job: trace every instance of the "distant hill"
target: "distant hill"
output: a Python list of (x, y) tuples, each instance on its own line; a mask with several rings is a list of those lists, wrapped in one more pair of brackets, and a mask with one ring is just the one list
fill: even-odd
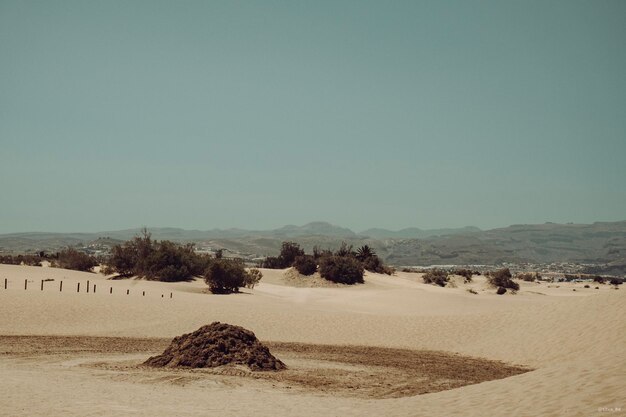
[(479, 228), (471, 226), (467, 226), (462, 228), (454, 228), (432, 229), (425, 230), (417, 228), (407, 228), (395, 231), (377, 228), (368, 229), (359, 233), (359, 235), (377, 239), (402, 238), (425, 238), (435, 236), (440, 236), (462, 234), (472, 233), (482, 231)]
[[(349, 229), (323, 222), (315, 222), (300, 226), (289, 225), (274, 230), (258, 231), (239, 229), (187, 230), (175, 228), (149, 228), (154, 239), (181, 242), (192, 242), (213, 248), (222, 248), (249, 258), (276, 255), (283, 240), (297, 241), (308, 252), (314, 247), (335, 249), (344, 241), (356, 247), (365, 244), (370, 245), (388, 263), (395, 265), (446, 265), (516, 263), (524, 262), (539, 263), (566, 262), (590, 265), (590, 271), (618, 273), (626, 273), (626, 221), (616, 222), (599, 222), (591, 224), (560, 224), (518, 225), (483, 231), (474, 227), (428, 230), (413, 228), (391, 231), (383, 229), (369, 229), (358, 234)], [(20, 252), (55, 251), (67, 246), (84, 246), (95, 243), (103, 244), (124, 241), (140, 234), (141, 228), (95, 233), (17, 233), (0, 235), (0, 252)]]

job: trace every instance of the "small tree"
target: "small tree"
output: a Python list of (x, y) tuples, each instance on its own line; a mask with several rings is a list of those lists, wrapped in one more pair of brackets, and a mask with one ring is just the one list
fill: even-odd
[(307, 276), (311, 275), (315, 273), (317, 269), (317, 264), (313, 256), (309, 255), (301, 255), (296, 258), (293, 265), (296, 270), (301, 274)]
[(297, 243), (285, 241), (283, 242), (281, 247), (281, 251), (278, 257), (267, 257), (262, 264), (263, 267), (273, 269), (282, 269), (290, 267), (294, 264), (295, 259), (299, 256), (303, 256), (305, 254), (304, 251)]
[(91, 271), (91, 269), (97, 265), (97, 261), (91, 256), (87, 254), (68, 247), (68, 248), (60, 252), (59, 253), (58, 260), (54, 263), (61, 268), (82, 271)]
[(359, 247), (356, 252), (356, 257), (359, 261), (363, 262), (367, 260), (376, 256), (376, 254), (373, 249), (371, 249), (368, 245), (364, 245), (360, 247)]
[(212, 293), (227, 293), (238, 292), (240, 287), (242, 287), (254, 280), (246, 273), (244, 266), (243, 261), (236, 259), (237, 260), (223, 259), (215, 259), (211, 262), (204, 275), (204, 279)]
[(305, 254), (303, 249), (297, 243), (293, 242), (283, 242), (282, 244), (281, 251), (279, 257), (281, 259), (282, 267), (285, 268), (292, 266), (297, 256), (302, 256)]

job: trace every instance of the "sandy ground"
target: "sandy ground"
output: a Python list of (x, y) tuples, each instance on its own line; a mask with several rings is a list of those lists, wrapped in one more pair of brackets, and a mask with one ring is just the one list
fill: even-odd
[[(392, 277), (368, 273), (365, 284), (353, 287), (308, 288), (285, 278), (283, 271), (267, 271), (257, 288), (233, 295), (209, 295), (202, 281), (170, 284), (137, 280), (107, 280), (101, 275), (49, 268), (0, 265), (0, 336), (73, 336), (66, 339), (55, 337), (42, 344), (38, 338), (21, 339), (30, 348), (20, 354), (20, 338), (0, 338), (0, 416), (96, 416), (204, 416), (208, 415), (305, 416), (448, 416), (463, 415), (480, 416), (565, 416), (626, 415), (626, 356), (625, 289), (613, 290), (608, 284), (584, 288), (583, 284), (523, 283), (519, 294), (498, 296), (479, 278), (467, 285), (458, 280), (456, 288), (443, 288), (422, 284), (418, 274), (400, 273)], [(136, 365), (163, 348), (168, 339), (214, 321), (221, 321), (249, 328), (298, 368), (340, 368), (348, 389), (310, 390), (293, 380), (277, 381), (249, 377), (242, 371), (231, 375), (139, 371)], [(288, 343), (329, 345), (348, 350), (350, 346), (412, 350), (417, 362), (425, 360), (415, 350), (443, 352), (499, 361), (534, 369), (530, 372), (442, 391), (416, 395), (351, 395), (349, 376), (365, 371), (375, 376), (380, 363), (359, 364), (347, 353), (338, 361), (324, 361), (322, 352), (307, 358)], [(389, 383), (395, 387), (402, 378), (408, 386), (419, 374), (407, 376), (398, 370), (399, 377)], [(93, 339), (101, 348), (83, 344)], [(90, 293), (84, 292), (89, 279)]]

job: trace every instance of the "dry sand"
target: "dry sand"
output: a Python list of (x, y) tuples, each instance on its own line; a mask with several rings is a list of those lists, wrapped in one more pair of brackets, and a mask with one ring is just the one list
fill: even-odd
[[(257, 288), (234, 295), (206, 295), (204, 282), (164, 283), (136, 280), (107, 280), (101, 275), (49, 268), (0, 265), (0, 336), (55, 336), (50, 338), (0, 338), (0, 416), (171, 416), (244, 415), (267, 416), (450, 416), (461, 415), (484, 416), (593, 416), (626, 414), (626, 334), (624, 289), (614, 290), (607, 285), (585, 289), (582, 284), (523, 283), (519, 294), (498, 296), (479, 277), (469, 286), (457, 281), (457, 288), (440, 288), (421, 283), (418, 274), (400, 273), (396, 276), (366, 274), (366, 284), (350, 287), (308, 288), (284, 278), (283, 271), (267, 271)], [(168, 339), (215, 321), (237, 324), (254, 331), (296, 373), (282, 379), (255, 378), (236, 368), (213, 372), (143, 370), (136, 365), (165, 348)], [(444, 352), (494, 360), (535, 370), (513, 376), (436, 392), (401, 390), (398, 380), (411, 389), (420, 375), (397, 370), (397, 377), (385, 380), (393, 389), (386, 391), (372, 388), (369, 396), (363, 380), (378, 378), (377, 374), (394, 375), (394, 371), (380, 371), (383, 365), (356, 361), (367, 347), (384, 357), (384, 348), (403, 349), (397, 358), (410, 358), (415, 353), (415, 363), (426, 360), (417, 350)], [(332, 389), (307, 389), (297, 379), (321, 368), (338, 378), (327, 381)], [(326, 349), (344, 349), (338, 360), (328, 361)], [(330, 345), (305, 358), (302, 352), (312, 348), (308, 344)], [(97, 293), (85, 293), (86, 280), (97, 285)], [(41, 279), (55, 279), (44, 283), (44, 291), (40, 291)], [(59, 292), (59, 281), (63, 279), (63, 292)], [(30, 281), (25, 292), (24, 279)], [(472, 287), (478, 294), (467, 292)]]

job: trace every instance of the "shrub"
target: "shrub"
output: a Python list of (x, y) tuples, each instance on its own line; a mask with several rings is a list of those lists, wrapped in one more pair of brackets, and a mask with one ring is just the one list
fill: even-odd
[(508, 290), (504, 287), (500, 286), (501, 287), (498, 287), (496, 292), (498, 295), (502, 295), (506, 293), (507, 291)]
[(287, 268), (293, 266), (295, 259), (299, 256), (304, 256), (304, 251), (297, 243), (291, 242), (282, 242), (281, 251), (278, 257), (267, 257), (263, 263), (262, 262), (262, 267), (272, 269), (282, 269)]
[(182, 246), (169, 241), (156, 242), (145, 263), (146, 270), (142, 272), (148, 279), (169, 282), (180, 281), (190, 279), (196, 273), (201, 273), (197, 270), (203, 265), (193, 251), (193, 245), (188, 245)]
[(340, 256), (334, 255), (332, 256), (326, 256), (320, 259), (320, 273), (323, 278), (334, 282), (347, 284), (364, 283), (363, 276), (364, 270), (362, 264), (355, 259), (349, 256)]
[(445, 287), (449, 280), (449, 277), (447, 272), (443, 270), (437, 268), (433, 268), (425, 273), (422, 277), (423, 281), (428, 284), (434, 284), (443, 287)]
[(584, 288), (590, 288), (590, 286), (588, 285), (584, 285)]
[(21, 265), (36, 266), (41, 266), (41, 256), (35, 255), (19, 255), (15, 256), (9, 255), (2, 255), (0, 258), (0, 263), (3, 264)]
[(453, 272), (456, 275), (462, 276), (464, 278), (464, 282), (467, 283), (471, 283), (472, 281), (472, 276), (474, 275), (473, 271), (472, 271), (468, 269), (458, 269)]
[(281, 247), (281, 251), (279, 257), (282, 262), (283, 268), (286, 268), (292, 266), (297, 256), (304, 256), (304, 250), (300, 248), (299, 244), (292, 242), (283, 242)]
[(204, 274), (205, 281), (212, 293), (227, 293), (238, 292), (240, 287), (247, 286), (253, 287), (260, 280), (262, 276), (261, 272), (253, 268), (249, 273), (245, 270), (243, 261), (239, 259), (213, 259), (210, 263)]
[(252, 268), (248, 271), (247, 272), (244, 286), (245, 285), (248, 288), (252, 289), (256, 286), (255, 285), (259, 283), (263, 275), (262, 275), (261, 271), (256, 268)]
[(610, 280), (610, 284), (616, 286), (621, 285), (623, 281), (617, 278), (613, 278)]
[(540, 276), (537, 272), (527, 272), (525, 273), (518, 273), (516, 277), (517, 279), (521, 279), (524, 281), (529, 282), (533, 282), (541, 277)]
[(261, 267), (271, 269), (282, 269), (282, 264), (281, 260), (277, 257), (274, 257), (270, 256), (265, 258), (261, 264)]
[(295, 258), (293, 265), (298, 272), (303, 275), (307, 276), (311, 275), (315, 273), (317, 269), (317, 264), (313, 256), (309, 255), (302, 255)]
[(494, 287), (501, 287), (506, 289), (510, 289), (515, 291), (519, 290), (519, 284), (513, 281), (511, 273), (509, 268), (504, 268), (499, 270), (490, 272), (487, 277), (488, 283)]
[(82, 271), (89, 271), (98, 264), (95, 258), (85, 253), (77, 251), (76, 249), (68, 248), (58, 253), (58, 259), (54, 261), (54, 266), (57, 266), (61, 268)]
[(598, 283), (602, 284), (606, 281), (605, 280), (602, 276), (596, 275), (593, 279), (593, 281)]
[(479, 293), (475, 290), (471, 288), (467, 289), (468, 292), (473, 294), (477, 294)]
[[(394, 272), (392, 269), (385, 266), (382, 261), (377, 255), (374, 250), (367, 245), (364, 245), (357, 249), (354, 256), (363, 264), (364, 269), (373, 272), (378, 273), (382, 273), (390, 275)], [(351, 250), (347, 249), (346, 252), (351, 253)]]
[(357, 255), (356, 254), (353, 250), (353, 246), (351, 245), (346, 244), (346, 242), (342, 242), (340, 248), (335, 251), (335, 255), (339, 257), (354, 257)]
[(187, 280), (196, 275), (201, 275), (208, 266), (210, 259), (209, 255), (199, 255), (194, 252), (193, 244), (182, 245), (169, 241), (153, 241), (150, 234), (144, 228), (142, 236), (138, 236), (120, 245), (115, 245), (103, 271), (108, 274), (116, 273), (122, 276), (128, 276), (135, 275), (149, 279), (169, 282)]

